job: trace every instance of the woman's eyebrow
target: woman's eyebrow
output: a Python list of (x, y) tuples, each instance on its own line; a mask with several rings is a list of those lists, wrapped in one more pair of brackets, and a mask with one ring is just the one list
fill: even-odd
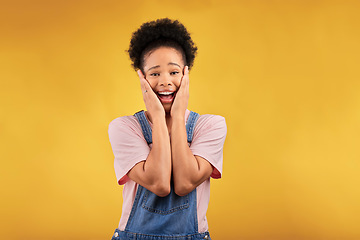
[(152, 69), (159, 68), (160, 66), (161, 65), (157, 65), (155, 66), (154, 66), (148, 69), (147, 71), (150, 71)]
[(180, 68), (181, 68), (179, 64), (171, 62), (169, 62), (168, 65), (175, 65), (179, 67)]

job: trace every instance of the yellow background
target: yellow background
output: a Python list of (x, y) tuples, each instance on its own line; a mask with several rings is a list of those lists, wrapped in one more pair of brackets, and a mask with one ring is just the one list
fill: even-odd
[(190, 109), (202, 113), (218, 114), (227, 118), (228, 134), (225, 144), (223, 178), (212, 182), (212, 191), (208, 214), (210, 230), (214, 240), (353, 240), (360, 239), (360, 72), (360, 1), (321, 1), (317, 0), (199, 1), (119, 1), (48, 1), (2, 0), (0, 7), (0, 90), (1, 226), (0, 239), (18, 239), (91, 240), (110, 239), (120, 219), (123, 188), (117, 185), (113, 168), (113, 155), (108, 138), (108, 125), (112, 119), (124, 115), (129, 115), (144, 108), (138, 79), (126, 53), (131, 35), (143, 22), (162, 17), (178, 19), (188, 28), (200, 50), (190, 75)]

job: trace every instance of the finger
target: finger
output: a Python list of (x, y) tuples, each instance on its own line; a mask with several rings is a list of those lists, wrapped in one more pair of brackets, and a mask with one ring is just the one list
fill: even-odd
[(186, 64), (183, 69), (183, 75), (185, 76), (186, 75), (188, 66)]
[(184, 69), (184, 73), (183, 78), (185, 78), (189, 79), (189, 71), (188, 66), (185, 66)]
[(189, 71), (188, 66), (186, 66), (184, 67), (184, 71), (183, 80), (184, 80), (182, 84), (187, 88), (189, 84)]
[(141, 70), (138, 70), (138, 73), (140, 78), (148, 88), (151, 88), (150, 84), (143, 74)]
[(141, 69), (137, 70), (137, 72), (139, 76), (139, 77), (144, 79), (145, 78), (141, 70), (139, 70)]
[(144, 97), (156, 96), (156, 93), (155, 93), (147, 79), (146, 79), (140, 70), (138, 70), (138, 74), (140, 79), (141, 85), (141, 89)]
[(142, 70), (138, 70), (137, 72), (140, 80), (141, 85), (141, 89), (143, 93), (143, 94), (149, 91), (151, 88), (148, 82), (145, 78), (141, 71)]
[(187, 78), (186, 77), (186, 67), (187, 67), (186, 65), (183, 69), (183, 74), (180, 81), (179, 88), (179, 89), (183, 88), (181, 87), (186, 84), (185, 82), (187, 81), (183, 79)]
[(144, 87), (145, 89), (144, 82), (144, 77), (141, 71), (142, 70), (137, 70), (137, 73), (139, 77), (141, 86), (141, 90), (144, 91), (145, 90)]
[(187, 65), (186, 67), (186, 74), (187, 86), (189, 83), (189, 69)]

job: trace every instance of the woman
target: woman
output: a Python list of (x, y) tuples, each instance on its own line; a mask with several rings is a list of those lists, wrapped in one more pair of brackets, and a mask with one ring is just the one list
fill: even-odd
[(179, 22), (165, 18), (145, 23), (133, 34), (128, 52), (139, 77), (144, 101), (147, 111), (140, 111), (131, 116), (125, 116), (114, 119), (109, 125), (109, 137), (115, 158), (115, 171), (119, 185), (124, 184), (123, 193), (123, 205), (120, 223), (113, 236), (112, 240), (125, 239), (210, 239), (206, 215), (210, 194), (210, 178), (220, 178), (222, 170), (223, 146), (226, 134), (226, 123), (223, 117), (216, 115), (200, 115), (187, 109), (189, 96), (189, 70), (193, 64), (197, 49), (185, 27)]

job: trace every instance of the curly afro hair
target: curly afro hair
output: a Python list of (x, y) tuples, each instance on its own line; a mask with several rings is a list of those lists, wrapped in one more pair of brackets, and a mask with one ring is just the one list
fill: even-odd
[(194, 59), (197, 52), (197, 48), (191, 38), (189, 33), (182, 23), (176, 20), (172, 20), (167, 18), (164, 18), (153, 21), (147, 22), (141, 25), (139, 29), (134, 32), (131, 39), (129, 48), (127, 51), (129, 54), (133, 66), (135, 70), (139, 69), (143, 70), (144, 56), (151, 51), (157, 48), (162, 46), (171, 47), (181, 52), (183, 56), (184, 62), (190, 69), (193, 65)]

